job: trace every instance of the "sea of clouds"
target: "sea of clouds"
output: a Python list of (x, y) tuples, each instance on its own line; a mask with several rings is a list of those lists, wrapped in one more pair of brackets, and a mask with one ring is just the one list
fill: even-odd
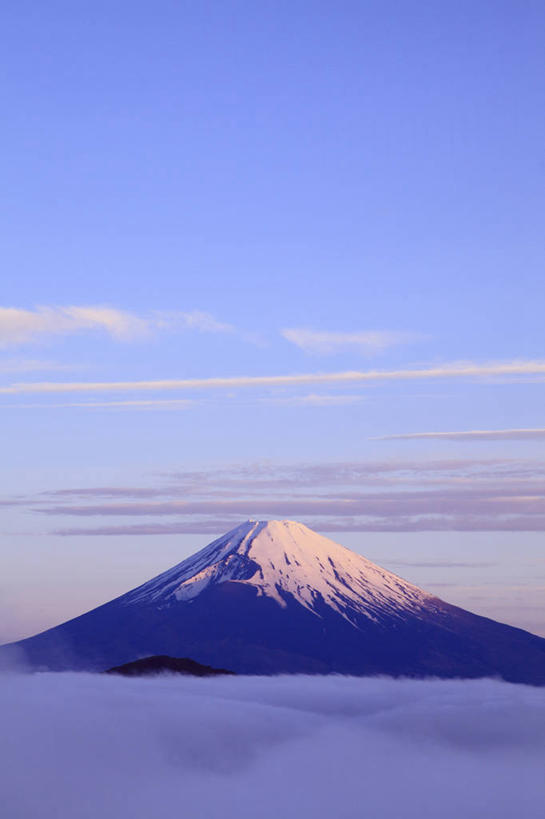
[(337, 677), (242, 677), (203, 679), (169, 676), (135, 679), (86, 674), (0, 674), (0, 813), (6, 819), (152, 819), (169, 815), (196, 818), (277, 819), (281, 817), (344, 819), (424, 819), (439, 816), (443, 819), (542, 819), (545, 801), (545, 690), (495, 681), (422, 681)]

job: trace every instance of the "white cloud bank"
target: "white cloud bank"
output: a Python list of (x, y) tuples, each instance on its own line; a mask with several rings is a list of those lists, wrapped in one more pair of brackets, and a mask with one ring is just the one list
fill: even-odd
[(332, 819), (425, 819), (542, 818), (545, 795), (545, 703), (542, 690), (491, 681), (403, 681), (333, 677), (228, 678), (208, 680), (167, 677), (143, 680), (67, 674), (1, 675), (0, 698), (3, 704), (0, 791), (3, 815), (12, 819), (146, 819), (165, 816), (258, 819)]
[(380, 352), (390, 347), (416, 340), (419, 336), (415, 334), (391, 331), (369, 331), (347, 332), (321, 331), (302, 328), (285, 328), (280, 332), (283, 337), (306, 352), (317, 354), (332, 354), (345, 351), (354, 350), (364, 354), (372, 354)]

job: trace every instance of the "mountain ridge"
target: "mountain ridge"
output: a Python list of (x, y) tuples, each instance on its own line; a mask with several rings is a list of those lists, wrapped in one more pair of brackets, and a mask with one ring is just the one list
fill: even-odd
[(168, 674), (178, 674), (188, 676), (206, 677), (233, 675), (233, 672), (226, 669), (218, 669), (198, 663), (190, 658), (178, 658), (162, 655), (147, 657), (108, 669), (102, 673), (131, 677), (154, 676)]

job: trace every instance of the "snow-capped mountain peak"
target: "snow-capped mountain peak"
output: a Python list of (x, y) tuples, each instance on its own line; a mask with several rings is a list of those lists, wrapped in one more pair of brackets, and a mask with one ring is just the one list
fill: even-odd
[(176, 566), (126, 594), (72, 620), (10, 646), (0, 647), (0, 652), (22, 651), (30, 668), (104, 670), (148, 657), (192, 658), (199, 663), (244, 674), (310, 673), (375, 674), (452, 677), (500, 676), (514, 682), (545, 685), (545, 639), (471, 613), (438, 599), (351, 551), (293, 521), (246, 521)]
[(191, 557), (130, 593), (125, 599), (127, 604), (149, 602), (165, 606), (176, 601), (190, 601), (211, 586), (229, 581), (255, 587), (258, 595), (271, 598), (283, 608), (291, 598), (318, 616), (324, 603), (349, 620), (354, 612), (377, 621), (383, 615), (401, 615), (409, 608), (414, 612), (429, 606), (433, 598), (422, 590), (298, 522), (286, 520), (256, 521), (248, 520)]

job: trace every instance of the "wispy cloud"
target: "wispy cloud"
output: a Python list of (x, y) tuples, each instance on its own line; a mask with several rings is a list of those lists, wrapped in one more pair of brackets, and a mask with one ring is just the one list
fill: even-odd
[(59, 528), (50, 533), (55, 535), (72, 537), (79, 536), (128, 536), (165, 535), (194, 534), (205, 534), (215, 536), (227, 531), (235, 525), (234, 518), (224, 519), (216, 518), (212, 520), (182, 521), (164, 524), (155, 522), (123, 525), (111, 525), (92, 527)]
[(340, 394), (329, 395), (325, 394), (310, 394), (306, 395), (274, 398), (276, 397), (269, 397), (258, 399), (266, 403), (272, 403), (290, 406), (341, 406), (359, 403), (365, 400), (365, 396), (354, 394), (348, 394), (344, 395)]
[[(165, 493), (165, 488), (137, 487), (122, 487), (106, 486), (104, 487), (95, 487), (75, 488), (51, 490), (43, 492), (42, 495), (46, 497), (64, 497), (68, 498), (73, 497), (90, 497), (111, 498), (124, 497), (137, 498), (164, 497)], [(0, 501), (0, 504), (4, 502), (8, 504), (8, 501)]]
[(11, 359), (5, 358), (0, 360), (0, 373), (5, 374), (46, 371), (64, 371), (73, 370), (74, 366), (52, 361), (33, 359)]
[(405, 491), (426, 488), (455, 487), (460, 491), (471, 492), (474, 486), (482, 487), (493, 493), (501, 491), (528, 495), (543, 492), (545, 476), (545, 462), (531, 459), (467, 459), (356, 461), (342, 461), (307, 463), (270, 463), (266, 461), (244, 465), (230, 464), (225, 467), (200, 471), (178, 471), (161, 474), (162, 485), (150, 487), (90, 487), (49, 490), (42, 494), (53, 497), (66, 495), (101, 497), (160, 497), (167, 498), (184, 497), (217, 496), (220, 492), (228, 498), (235, 498), (239, 495), (257, 492), (266, 497), (281, 494), (293, 497), (295, 493), (316, 497), (327, 493), (327, 497), (334, 497), (336, 492), (342, 492), (342, 497), (354, 497), (360, 488), (387, 489), (402, 487)]
[(450, 561), (446, 560), (442, 561), (438, 560), (420, 561), (415, 561), (394, 559), (382, 558), (383, 562), (387, 565), (391, 566), (423, 568), (468, 568), (472, 569), (489, 568), (499, 565), (497, 562)]
[(336, 384), (417, 380), (458, 379), (484, 379), (498, 375), (516, 377), (531, 374), (545, 373), (545, 361), (510, 361), (479, 364), (472, 362), (456, 362), (426, 368), (414, 369), (350, 371), (327, 373), (309, 373), (289, 375), (238, 376), (176, 379), (103, 382), (19, 382), (0, 388), (0, 394), (94, 392), (188, 390), (213, 389), (231, 389), (239, 387), (263, 387), (296, 386), (311, 384)]
[[(162, 486), (138, 487), (93, 487), (61, 489), (28, 499), (28, 508), (51, 517), (104, 518), (112, 522), (98, 527), (57, 528), (59, 534), (129, 534), (220, 533), (245, 518), (296, 518), (321, 531), (388, 532), (417, 531), (545, 531), (545, 463), (540, 461), (458, 459), (441, 461), (351, 462), (304, 464), (257, 464), (240, 467), (235, 465), (205, 472), (183, 472), (172, 474)], [(127, 518), (141, 520), (122, 523)]]
[(463, 515), (468, 519), (486, 515), (504, 520), (513, 515), (519, 515), (545, 517), (545, 491), (530, 496), (498, 491), (472, 489), (449, 488), (435, 491), (363, 493), (358, 497), (339, 497), (255, 498), (200, 500), (158, 501), (52, 506), (38, 510), (49, 515), (92, 516), (162, 516), (208, 514), (232, 514), (243, 517), (299, 517), (311, 515), (364, 517), (371, 518), (398, 518), (404, 516), (435, 516), (439, 517)]
[(306, 352), (316, 354), (331, 354), (349, 350), (354, 350), (368, 355), (380, 352), (390, 347), (414, 341), (421, 337), (416, 334), (391, 331), (382, 331), (372, 330), (352, 332), (339, 332), (314, 330), (306, 328), (286, 328), (280, 331), (283, 337)]
[(130, 313), (107, 306), (40, 306), (32, 310), (28, 310), (10, 307), (0, 307), (0, 346), (5, 347), (31, 342), (41, 337), (55, 335), (64, 335), (86, 330), (101, 330), (117, 340), (131, 340), (146, 334), (149, 330), (149, 322)]
[[(162, 410), (172, 410), (187, 409), (198, 404), (198, 402), (192, 399), (156, 399), (144, 400), (110, 401), (97, 401), (54, 403), (42, 403), (12, 404), (8, 405), (13, 408), (24, 409), (67, 409), (71, 408), (90, 409), (106, 409), (153, 410), (157, 409)], [(8, 406), (4, 404), (4, 409)]]
[(230, 324), (218, 321), (209, 313), (203, 311), (195, 310), (191, 312), (175, 314), (171, 314), (173, 323), (181, 322), (187, 329), (194, 329), (208, 333), (228, 333), (235, 332), (235, 327)]
[[(486, 532), (545, 532), (545, 517), (529, 519), (513, 519), (505, 522), (486, 518), (444, 517), (436, 520), (428, 519), (399, 518), (388, 520), (352, 520), (348, 518), (327, 519), (302, 516), (300, 521), (317, 531), (332, 533), (342, 532), (365, 533), (452, 532)], [(123, 524), (89, 527), (59, 528), (50, 533), (61, 536), (103, 536), (205, 534), (220, 535), (240, 522), (240, 517), (232, 517), (224, 520), (219, 518), (211, 519), (183, 520), (166, 523), (147, 522), (140, 524)]]
[(39, 306), (31, 310), (9, 307), (0, 307), (0, 347), (8, 347), (32, 342), (50, 336), (61, 336), (87, 331), (101, 331), (118, 341), (130, 341), (148, 336), (152, 332), (163, 330), (189, 329), (209, 333), (230, 333), (236, 331), (232, 325), (220, 322), (207, 312), (196, 310), (188, 312), (156, 312), (148, 316), (141, 316), (106, 305), (85, 306)]
[(368, 440), (401, 440), (422, 439), (467, 440), (471, 441), (476, 440), (536, 440), (545, 439), (545, 428), (521, 428), (517, 429), (485, 430), (450, 431), (438, 432), (424, 432), (395, 434), (371, 438)]

